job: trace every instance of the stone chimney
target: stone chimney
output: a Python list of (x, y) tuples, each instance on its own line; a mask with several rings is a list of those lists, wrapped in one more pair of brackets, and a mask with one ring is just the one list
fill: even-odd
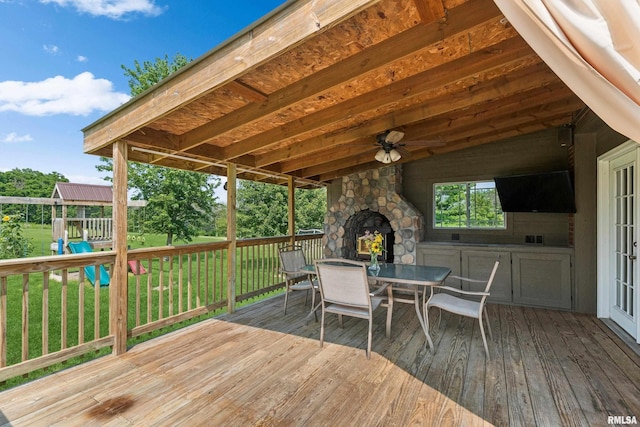
[(323, 243), (325, 257), (350, 257), (354, 250), (356, 243), (356, 234), (352, 231), (359, 227), (351, 222), (356, 218), (366, 216), (361, 214), (364, 210), (378, 213), (388, 219), (390, 225), (393, 231), (393, 262), (400, 264), (416, 264), (416, 245), (423, 235), (424, 217), (415, 207), (402, 196), (402, 165), (392, 165), (343, 177), (342, 182), (342, 192), (339, 200), (328, 209), (325, 219)]

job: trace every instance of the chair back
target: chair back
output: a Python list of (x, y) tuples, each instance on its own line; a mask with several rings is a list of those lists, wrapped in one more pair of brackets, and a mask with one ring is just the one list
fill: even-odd
[(324, 259), (315, 261), (320, 291), (324, 302), (364, 308), (372, 306), (371, 305), (367, 275), (366, 264), (362, 262), (340, 259)]
[(297, 245), (289, 245), (280, 249), (279, 253), (281, 264), (281, 269), (288, 277), (292, 275), (298, 276), (301, 269), (303, 267), (307, 264), (305, 256), (302, 247)]
[(500, 258), (498, 258), (495, 263), (489, 278), (486, 286), (484, 292), (489, 293), (493, 282), (496, 275), (496, 273), (500, 263)]

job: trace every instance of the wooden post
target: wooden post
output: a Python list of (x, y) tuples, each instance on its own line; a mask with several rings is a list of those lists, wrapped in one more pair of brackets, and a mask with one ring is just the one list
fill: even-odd
[(295, 244), (295, 182), (292, 176), (288, 176), (288, 233), (290, 237), (290, 244), (293, 245)]
[(127, 144), (123, 141), (118, 141), (113, 144), (113, 209), (112, 213), (114, 226), (113, 241), (113, 249), (116, 253), (110, 285), (110, 334), (114, 336), (113, 355), (125, 354), (127, 346), (127, 327), (128, 321), (127, 317), (128, 299), (127, 256), (127, 196), (128, 181), (127, 158)]
[[(68, 217), (67, 212), (67, 205), (63, 203), (62, 208), (63, 228), (63, 232), (68, 230), (68, 226), (67, 217)], [(67, 242), (65, 238), (65, 240), (65, 245)]]
[(230, 163), (227, 168), (227, 240), (229, 241), (227, 259), (228, 284), (227, 289), (227, 298), (228, 302), (227, 309), (229, 313), (235, 312), (236, 282), (236, 243), (237, 239), (236, 210), (236, 165)]

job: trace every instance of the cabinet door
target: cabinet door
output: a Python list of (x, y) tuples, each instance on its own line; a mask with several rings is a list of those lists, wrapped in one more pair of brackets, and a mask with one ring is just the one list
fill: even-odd
[[(462, 252), (462, 276), (472, 279), (483, 280), (488, 280), (498, 256), (500, 256), (500, 263), (493, 283), (490, 292), (489, 302), (504, 303), (511, 303), (512, 299), (511, 279), (510, 252), (504, 251), (468, 251), (466, 250)], [(485, 290), (466, 282), (463, 282), (463, 289), (471, 291), (481, 291)]]
[(520, 304), (541, 306), (551, 308), (572, 309), (571, 292), (571, 254), (512, 253), (513, 301)]
[[(417, 264), (422, 265), (439, 266), (451, 268), (451, 275), (456, 275), (460, 276), (461, 269), (460, 258), (460, 250), (443, 247), (444, 248), (419, 248), (417, 254)], [(447, 280), (447, 285), (460, 288), (460, 282), (458, 281)]]

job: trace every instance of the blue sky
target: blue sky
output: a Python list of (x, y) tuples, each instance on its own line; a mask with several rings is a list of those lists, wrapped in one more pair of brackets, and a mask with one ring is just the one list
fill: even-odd
[(105, 184), (96, 168), (99, 157), (82, 153), (83, 136), (81, 129), (118, 107), (129, 98), (129, 86), (121, 66), (133, 67), (134, 60), (141, 62), (168, 55), (170, 59), (177, 53), (196, 59), (282, 4), (286, 0), (237, 0), (231, 1), (197, 0), (0, 0), (0, 147), (0, 171), (28, 168), (46, 173), (59, 172), (72, 182)]

